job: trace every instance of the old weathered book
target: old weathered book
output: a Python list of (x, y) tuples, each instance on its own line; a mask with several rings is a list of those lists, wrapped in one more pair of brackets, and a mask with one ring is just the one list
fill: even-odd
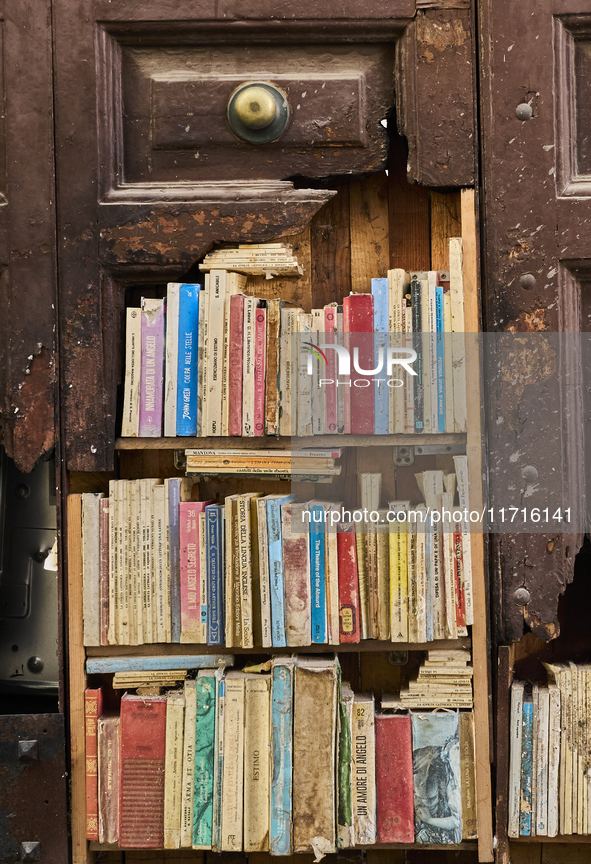
[(533, 737), (533, 706), (531, 692), (525, 691), (522, 709), (522, 733), (521, 756), (521, 770), (519, 832), (521, 836), (528, 836), (532, 834), (531, 792), (532, 788), (532, 759)]
[(339, 674), (337, 658), (310, 658), (298, 657), (295, 672), (293, 745), (293, 831), (295, 852), (312, 852), (316, 855), (336, 852), (335, 819), (336, 806), (335, 773), (337, 686)]
[(413, 770), (410, 716), (392, 715), (376, 713), (375, 721), (376, 809), (376, 830), (378, 843), (410, 843), (414, 842), (413, 803)]
[(291, 647), (311, 645), (311, 597), (309, 543), (303, 519), (306, 505), (286, 503), (281, 506), (281, 527), (284, 591), (285, 627), (287, 645)]
[(549, 683), (548, 687), (549, 697), (549, 715), (548, 748), (549, 753), (548, 764), (548, 787), (549, 791), (548, 800), (547, 836), (552, 837), (557, 836), (559, 828), (559, 797), (558, 793), (560, 777), (560, 750), (561, 728), (561, 716), (560, 691), (556, 683)]
[(337, 842), (338, 848), (347, 848), (354, 845), (353, 813), (352, 805), (352, 721), (354, 694), (348, 682), (342, 682), (340, 689), (338, 724), (337, 788), (338, 792), (337, 813)]
[(98, 812), (98, 757), (97, 722), (102, 713), (103, 698), (102, 689), (86, 689), (84, 698), (85, 710), (85, 757), (86, 779), (86, 837), (90, 840), (99, 840)]
[(163, 389), (164, 381), (164, 315), (165, 301), (161, 299), (142, 298), (141, 317), (141, 360), (139, 406), (139, 437), (160, 437), (162, 432)]
[(206, 389), (207, 422), (204, 435), (220, 436), (221, 432), (222, 414), (222, 369), (224, 338), (224, 316), (227, 290), (226, 283), (226, 271), (215, 269), (210, 272), (210, 285), (208, 313), (207, 354), (207, 359), (206, 379), (203, 384)]
[(275, 657), (272, 661), (271, 684), (271, 776), (270, 799), (270, 850), (272, 855), (288, 855), (293, 851), (292, 830), (292, 817), (293, 809), (292, 792), (294, 675), (295, 659), (288, 657)]
[(225, 679), (223, 731), (220, 729), (223, 739), (224, 765), (221, 812), (221, 851), (242, 851), (243, 839), (243, 787), (244, 765), (244, 726), (245, 680), (240, 673), (228, 672)]
[(82, 527), (83, 549), (83, 630), (84, 646), (97, 646), (101, 644), (100, 621), (101, 612), (100, 593), (100, 578), (101, 558), (100, 535), (100, 517), (102, 493), (83, 493), (82, 498)]
[(360, 639), (360, 620), (359, 589), (357, 559), (356, 536), (353, 523), (342, 523), (338, 526), (337, 539), (338, 562), (339, 606), (339, 637), (341, 643), (358, 643)]
[(164, 841), (164, 785), (166, 730), (166, 696), (141, 697), (125, 694), (121, 701), (120, 802), (120, 819), (119, 842), (122, 848), (162, 849)]
[(269, 753), (270, 749), (270, 677), (266, 675), (254, 675), (246, 679), (244, 748), (244, 852), (266, 852), (269, 848), (269, 825), (270, 797), (269, 793), (270, 773)]
[(417, 843), (433, 844), (460, 843), (462, 839), (462, 816), (459, 729), (458, 712), (448, 713), (415, 713), (411, 714), (413, 759), (415, 837)]
[(119, 761), (120, 739), (120, 716), (104, 715), (98, 718), (98, 796), (99, 810), (98, 839), (100, 843), (117, 843), (119, 826)]
[(266, 362), (265, 389), (265, 434), (270, 435), (275, 435), (279, 433), (280, 408), (279, 397), (279, 389), (280, 363), (282, 359), (280, 353), (280, 332), (281, 310), (284, 302), (279, 299), (268, 299), (267, 304)]
[(176, 849), (180, 848), (181, 822), (181, 799), (183, 751), (184, 717), (185, 698), (184, 692), (180, 690), (167, 692), (166, 715), (165, 777), (164, 812), (164, 849)]
[(180, 837), (180, 847), (185, 848), (191, 848), (192, 844), (193, 824), (193, 796), (194, 786), (196, 730), (196, 680), (186, 680), (184, 688), (185, 713), (184, 720), (183, 749), (181, 784)]
[(351, 410), (351, 434), (374, 434), (374, 401), (373, 376), (359, 373), (356, 369), (371, 370), (375, 368), (373, 357), (373, 299), (371, 294), (350, 294), (343, 299), (344, 319), (344, 331), (349, 334), (349, 351), (351, 356), (358, 356), (357, 368), (351, 370), (351, 386), (350, 390)]
[(409, 642), (408, 582), (407, 545), (407, 529), (406, 518), (410, 501), (393, 501), (389, 503), (389, 510), (397, 515), (397, 520), (391, 527), (389, 535), (389, 575), (390, 597), (390, 637), (393, 642)]
[(193, 806), (193, 829), (192, 844), (194, 849), (210, 849), (212, 844), (213, 812), (215, 745), (216, 709), (216, 682), (214, 670), (201, 670), (196, 680), (195, 764)]
[(352, 805), (355, 843), (359, 845), (370, 845), (376, 843), (376, 786), (375, 713), (374, 696), (366, 694), (355, 694), (352, 717)]
[(244, 312), (244, 295), (238, 294), (230, 298), (229, 358), (228, 381), (228, 436), (242, 436), (242, 386), (243, 356)]
[(123, 437), (137, 437), (139, 433), (139, 398), (141, 355), (141, 308), (126, 308), (126, 350), (125, 373), (122, 428), (121, 433)]
[(464, 840), (472, 840), (478, 837), (475, 779), (474, 720), (473, 712), (460, 712), (459, 719), (460, 753), (461, 786), (462, 804), (462, 832)]
[(180, 608), (181, 620), (180, 643), (204, 643), (206, 639), (206, 630), (201, 620), (200, 573), (200, 544), (199, 515), (210, 502), (180, 502), (179, 522), (180, 530)]

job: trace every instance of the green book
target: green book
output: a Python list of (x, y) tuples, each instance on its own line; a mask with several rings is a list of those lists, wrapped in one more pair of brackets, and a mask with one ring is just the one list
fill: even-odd
[(196, 682), (197, 704), (195, 733), (196, 731), (193, 813), (193, 849), (212, 849), (213, 815), (216, 700), (216, 679), (212, 670), (209, 674), (200, 674)]
[(340, 687), (341, 693), (339, 703), (338, 759), (338, 827), (337, 842), (338, 848), (346, 848), (354, 845), (353, 834), (351, 757), (351, 720), (354, 694), (349, 685), (344, 681)]

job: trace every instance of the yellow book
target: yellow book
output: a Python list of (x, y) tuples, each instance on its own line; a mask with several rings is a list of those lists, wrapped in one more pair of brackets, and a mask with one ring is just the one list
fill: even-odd
[(270, 675), (256, 675), (246, 679), (245, 694), (244, 770), (244, 852), (265, 852), (269, 850), (270, 784)]
[(239, 673), (227, 672), (225, 680), (224, 713), (223, 726), (223, 755), (224, 762), (221, 815), (221, 851), (241, 852), (243, 844), (243, 802), (245, 687), (245, 679)]
[(252, 559), (251, 514), (251, 499), (260, 497), (258, 493), (248, 493), (237, 498), (238, 566), (238, 576), (240, 592), (240, 621), (241, 647), (250, 648), (254, 647), (253, 630), (253, 591), (252, 578), (253, 574)]
[[(408, 587), (407, 534), (407, 521), (397, 521), (392, 526), (389, 536), (390, 607), (390, 637), (392, 642), (409, 642)], [(406, 513), (409, 502), (395, 501), (390, 503), (390, 511), (398, 513)]]
[(165, 772), (164, 807), (164, 849), (176, 849), (180, 848), (181, 824), (181, 800), (185, 695), (182, 691), (171, 691), (167, 694), (166, 715)]
[(408, 593), (408, 642), (419, 642), (418, 617), (418, 594), (417, 571), (417, 537), (416, 524), (411, 523), (407, 523), (407, 571)]
[(376, 536), (377, 548), (377, 639), (385, 641), (390, 641), (390, 596), (389, 563), (389, 528), (386, 518), (387, 510), (380, 510), (380, 523), (378, 523)]

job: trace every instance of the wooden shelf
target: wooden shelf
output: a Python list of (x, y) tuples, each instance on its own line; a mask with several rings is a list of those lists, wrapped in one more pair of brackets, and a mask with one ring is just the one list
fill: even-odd
[(509, 843), (534, 844), (559, 843), (591, 844), (591, 834), (583, 835), (557, 835), (556, 837), (538, 836), (539, 835), (529, 837), (525, 836), (516, 838), (509, 837)]
[(158, 643), (134, 646), (117, 645), (101, 646), (90, 646), (85, 649), (87, 657), (106, 657), (117, 656), (136, 657), (161, 655), (165, 652), (171, 655), (178, 655), (194, 653), (202, 654), (264, 655), (279, 654), (283, 655), (321, 653), (355, 653), (364, 652), (381, 653), (395, 651), (418, 651), (456, 649), (463, 648), (469, 649), (471, 645), (470, 636), (453, 640), (442, 640), (425, 643), (396, 643), (367, 640), (362, 643), (335, 645), (318, 644), (300, 647), (273, 647), (269, 648), (257, 647), (252, 648), (213, 646), (199, 644), (175, 643)]
[(274, 449), (278, 450), (289, 449), (291, 443), (297, 442), (297, 449), (317, 447), (418, 446), (425, 445), (466, 445), (467, 437), (466, 433), (445, 433), (439, 434), (359, 435), (322, 435), (303, 438), (270, 436), (262, 436), (253, 438), (239, 437), (220, 437), (118, 438), (115, 445), (117, 450), (130, 450), (209, 449), (221, 448), (244, 449)]
[[(478, 847), (477, 841), (464, 841), (459, 844), (422, 844), (418, 843), (406, 844), (377, 844), (371, 845), (350, 847), (351, 849), (362, 850), (414, 850), (421, 851), (426, 850), (461, 851), (475, 851)], [(92, 840), (88, 845), (89, 851), (130, 851), (137, 852), (137, 849), (128, 849), (120, 847), (115, 844), (102, 844)], [(200, 850), (181, 849), (177, 850), (144, 850), (150, 852), (155, 851), (176, 852), (183, 854), (194, 850), (196, 856), (202, 854)], [(256, 855), (268, 855), (271, 857), (269, 853), (256, 853)], [(338, 850), (345, 853), (350, 849)]]

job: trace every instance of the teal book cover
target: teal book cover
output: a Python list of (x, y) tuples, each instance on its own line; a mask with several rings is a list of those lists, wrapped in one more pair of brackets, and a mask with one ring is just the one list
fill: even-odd
[(271, 855), (287, 855), (291, 853), (292, 841), (292, 760), (293, 738), (292, 728), (293, 718), (293, 665), (275, 665), (272, 671), (271, 728), (272, 758), (270, 848)]
[(531, 693), (524, 697), (522, 712), (522, 740), (521, 763), (521, 795), (520, 818), (520, 835), (528, 837), (531, 833), (532, 780), (533, 721), (533, 706)]
[(193, 847), (199, 849), (210, 849), (212, 844), (213, 830), (214, 767), (215, 749), (216, 678), (212, 675), (198, 677), (196, 684), (197, 705), (196, 718), (196, 731), (193, 814)]

